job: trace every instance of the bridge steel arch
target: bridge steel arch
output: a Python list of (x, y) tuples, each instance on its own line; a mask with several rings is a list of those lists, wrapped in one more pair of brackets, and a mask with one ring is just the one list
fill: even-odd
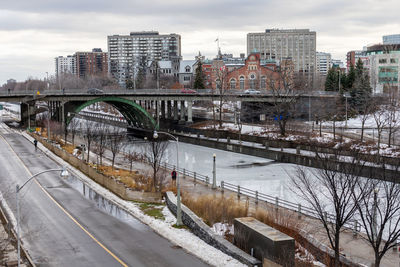
[[(144, 109), (133, 101), (125, 98), (113, 96), (104, 96), (96, 98), (87, 101), (71, 101), (65, 102), (64, 107), (64, 115), (66, 119), (65, 122), (67, 126), (75, 115), (86, 107), (99, 102), (104, 102), (112, 106), (118, 110), (126, 120), (129, 126), (137, 128), (148, 129), (157, 129), (158, 126), (152, 116)], [(66, 115), (71, 114), (68, 116)]]

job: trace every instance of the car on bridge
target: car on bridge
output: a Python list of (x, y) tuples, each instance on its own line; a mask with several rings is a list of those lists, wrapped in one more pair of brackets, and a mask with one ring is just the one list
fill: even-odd
[(89, 88), (87, 91), (88, 94), (93, 94), (95, 95), (99, 94), (103, 94), (104, 92), (103, 90), (96, 88)]
[(248, 89), (243, 92), (246, 94), (260, 94), (260, 91), (253, 89)]
[(192, 89), (183, 89), (179, 92), (187, 94), (195, 94), (198, 92), (196, 90)]

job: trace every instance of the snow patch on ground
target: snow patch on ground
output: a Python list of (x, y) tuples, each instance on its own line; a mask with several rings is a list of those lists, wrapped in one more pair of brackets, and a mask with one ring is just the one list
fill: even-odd
[(215, 233), (221, 236), (225, 236), (226, 234), (233, 235), (234, 233), (234, 226), (226, 223), (215, 223), (212, 228)]

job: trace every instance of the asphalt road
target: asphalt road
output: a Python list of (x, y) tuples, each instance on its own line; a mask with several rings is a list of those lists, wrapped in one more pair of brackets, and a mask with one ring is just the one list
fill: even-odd
[[(22, 239), (30, 255), (38, 266), (162, 266), (187, 266), (194, 267), (207, 265), (192, 255), (179, 248), (174, 247), (172, 243), (158, 235), (145, 225), (136, 220), (128, 224), (98, 209), (95, 203), (85, 198), (76, 190), (72, 188), (60, 177), (58, 172), (52, 172), (41, 175), (26, 186), (20, 191), (21, 205), (21, 223)], [(21, 185), (32, 175), (44, 170), (61, 167), (48, 158), (40, 150), (36, 151), (31, 143), (18, 133), (5, 128), (5, 124), (0, 124), (0, 189), (8, 204), (15, 215), (15, 184)]]

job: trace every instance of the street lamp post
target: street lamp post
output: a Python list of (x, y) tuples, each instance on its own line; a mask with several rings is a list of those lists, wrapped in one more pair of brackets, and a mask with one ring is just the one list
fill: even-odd
[(176, 172), (177, 178), (176, 176), (177, 182), (177, 220), (176, 224), (177, 226), (181, 226), (183, 224), (182, 221), (181, 206), (180, 187), (179, 168), (179, 144), (178, 137), (176, 137), (166, 132), (160, 132), (154, 131), (153, 136), (154, 139), (157, 139), (159, 133), (164, 134), (172, 138), (176, 141), (176, 148), (177, 152), (176, 159)]
[(214, 152), (213, 157), (213, 180), (212, 189), (216, 189), (217, 188), (216, 181), (216, 155)]
[(59, 171), (61, 177), (66, 177), (69, 175), (68, 172), (64, 166), (62, 169), (51, 169), (40, 172), (30, 177), (22, 186), (16, 185), (16, 199), (17, 219), (16, 217), (17, 223), (17, 243), (18, 267), (20, 266), (20, 217), (19, 198), (19, 193), (24, 187), (29, 182), (36, 177), (44, 173), (50, 172)]

